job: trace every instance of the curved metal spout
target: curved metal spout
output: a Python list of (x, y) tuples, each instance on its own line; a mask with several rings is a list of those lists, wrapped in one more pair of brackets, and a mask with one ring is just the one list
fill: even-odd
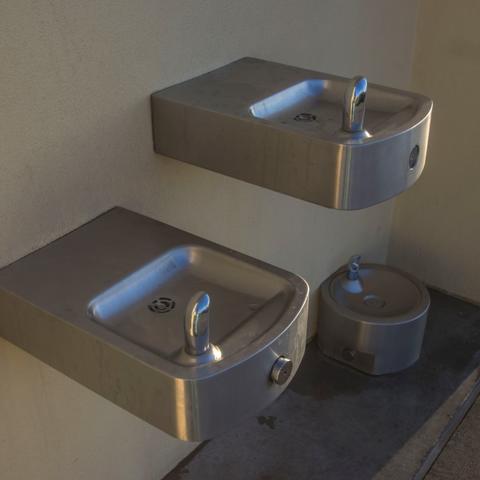
[(359, 277), (360, 266), (360, 262), (361, 256), (359, 255), (355, 255), (351, 257), (349, 261), (348, 266), (347, 276), (349, 280), (357, 280)]
[(184, 325), (185, 333), (185, 349), (188, 354), (193, 355), (201, 355), (209, 351), (211, 347), (209, 339), (209, 318), (210, 298), (208, 294), (204, 292), (197, 292), (190, 300), (186, 308)]
[(364, 122), (366, 96), (368, 83), (366, 77), (356, 76), (350, 82), (345, 92), (344, 100), (343, 123), (343, 130), (352, 133), (362, 132), (364, 130), (363, 126)]

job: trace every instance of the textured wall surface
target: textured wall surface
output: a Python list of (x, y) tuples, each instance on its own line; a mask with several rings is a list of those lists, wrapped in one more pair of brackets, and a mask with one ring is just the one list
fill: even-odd
[[(123, 1), (22, 0), (1, 3), (0, 11), (1, 104), (0, 113), (0, 265), (5, 265), (67, 232), (117, 204), (129, 208), (303, 275), (312, 287), (312, 321), (316, 311), (316, 290), (323, 279), (353, 253), (364, 253), (371, 261), (385, 259), (393, 209), (390, 202), (359, 212), (339, 212), (312, 205), (152, 153), (149, 93), (248, 55), (343, 75), (366, 74), (371, 81), (401, 87), (409, 84), (418, 0), (329, 0), (260, 0), (153, 0)], [(0, 341), (0, 463), (2, 480), (25, 479), (156, 479), (192, 448), (156, 431), (10, 345)]]
[(434, 102), (427, 166), (422, 177), (412, 190), (400, 196), (396, 204), (389, 261), (413, 273), (426, 282), (455, 294), (480, 302), (480, 284), (478, 280), (480, 261), (478, 257), (480, 236), (480, 204), (479, 197), (480, 153), (478, 113), (480, 106), (480, 98), (475, 92), (480, 71), (480, 31), (477, 26), (480, 13), (480, 3), (474, 0), (454, 1), (423, 0), (420, 5), (413, 75), (413, 89), (432, 97)]
[(5, 480), (117, 480), (158, 479), (175, 465), (179, 459), (191, 451), (193, 444), (175, 441), (159, 430), (128, 413), (14, 346), (0, 338), (0, 420), (0, 479)]

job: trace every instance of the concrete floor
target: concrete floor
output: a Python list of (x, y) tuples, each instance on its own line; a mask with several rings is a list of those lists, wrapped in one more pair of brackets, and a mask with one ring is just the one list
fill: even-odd
[(480, 401), (478, 398), (465, 418), (451, 438), (425, 478), (427, 480), (473, 480), (480, 479)]

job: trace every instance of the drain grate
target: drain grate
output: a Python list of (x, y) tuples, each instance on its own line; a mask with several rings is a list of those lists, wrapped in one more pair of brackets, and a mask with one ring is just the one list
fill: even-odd
[(308, 122), (312, 122), (316, 120), (316, 116), (314, 114), (310, 113), (299, 113), (301, 114), (297, 114), (294, 118), (295, 121)]
[(175, 308), (175, 302), (172, 298), (166, 297), (159, 297), (151, 302), (148, 306), (148, 309), (154, 313), (167, 313), (171, 311)]

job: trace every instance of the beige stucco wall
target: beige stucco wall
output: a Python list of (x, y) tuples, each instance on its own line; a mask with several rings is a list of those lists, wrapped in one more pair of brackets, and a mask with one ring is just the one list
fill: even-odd
[(413, 273), (428, 283), (458, 295), (480, 302), (480, 284), (478, 280), (480, 265), (480, 207), (479, 194), (480, 160), (479, 122), (480, 97), (475, 93), (480, 75), (480, 30), (477, 22), (480, 17), (480, 2), (473, 0), (452, 1), (421, 0), (420, 5), (413, 75), (413, 88), (431, 97), (434, 102), (427, 165), (423, 175), (415, 187), (398, 198), (396, 205), (389, 261)]
[[(344, 75), (365, 74), (373, 81), (401, 87), (409, 83), (417, 0), (329, 0), (148, 0), (126, 1), (20, 0), (2, 2), (0, 9), (0, 134), (0, 265), (4, 265), (62, 235), (116, 204), (130, 208), (303, 275), (315, 291), (322, 280), (352, 253), (361, 252), (374, 261), (385, 259), (393, 207), (390, 202), (359, 212), (339, 212), (312, 205), (152, 153), (148, 94), (246, 55), (250, 55)], [(3, 341), (0, 341), (0, 476), (2, 480), (157, 479), (188, 452), (191, 446), (167, 437)], [(313, 319), (317, 298), (312, 301)]]

